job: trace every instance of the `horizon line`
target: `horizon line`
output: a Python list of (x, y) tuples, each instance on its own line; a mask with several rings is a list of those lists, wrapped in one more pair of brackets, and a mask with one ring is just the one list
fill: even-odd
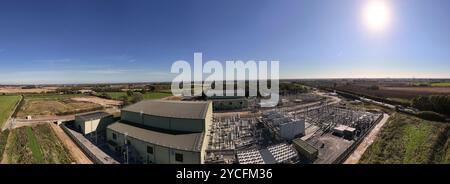
[[(402, 80), (400, 79), (406, 80), (404, 79), (411, 80), (450, 80), (450, 77), (445, 78), (437, 77), (413, 77), (409, 78), (401, 77), (330, 77), (318, 78), (312, 77), (310, 78), (280, 78), (279, 81), (288, 80), (346, 80), (377, 79), (389, 79)], [(75, 83), (71, 82), (65, 83), (64, 82), (60, 83), (0, 83), (0, 86), (13, 86), (34, 85), (91, 85), (112, 84), (135, 84), (156, 83), (170, 83), (173, 81), (137, 81), (117, 82), (111, 81), (109, 82), (79, 82)], [(200, 81), (191, 81), (195, 83)], [(235, 80), (238, 81), (243, 81), (241, 80)]]

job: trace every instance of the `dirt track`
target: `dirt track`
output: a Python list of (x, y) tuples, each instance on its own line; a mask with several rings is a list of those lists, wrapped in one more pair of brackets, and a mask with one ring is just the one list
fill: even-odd
[(104, 99), (97, 97), (74, 97), (76, 98), (72, 98), (72, 100), (82, 102), (89, 102), (101, 105), (105, 107), (118, 106), (119, 106), (123, 103), (120, 101)]
[(93, 163), (82, 151), (72, 140), (69, 136), (67, 136), (65, 132), (62, 129), (62, 128), (52, 123), (51, 122), (51, 126), (55, 133), (64, 145), (69, 151), (70, 154), (76, 162), (78, 164), (93, 164)]

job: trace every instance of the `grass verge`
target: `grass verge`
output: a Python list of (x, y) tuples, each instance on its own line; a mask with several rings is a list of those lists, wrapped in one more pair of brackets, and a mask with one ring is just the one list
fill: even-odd
[(448, 137), (450, 125), (443, 123), (428, 121), (404, 114), (394, 113), (388, 123), (383, 128), (375, 141), (362, 156), (360, 163), (367, 164), (421, 164), (444, 163), (448, 163), (449, 152), (448, 143), (449, 142)]

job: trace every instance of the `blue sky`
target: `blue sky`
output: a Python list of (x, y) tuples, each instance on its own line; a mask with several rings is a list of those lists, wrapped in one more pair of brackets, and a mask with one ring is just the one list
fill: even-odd
[(1, 0), (0, 5), (0, 84), (31, 83), (73, 83), (170, 81), (175, 76), (169, 72), (172, 63), (177, 60), (192, 61), (194, 52), (202, 52), (204, 60), (280, 60), (281, 78), (408, 77), (450, 77), (450, 0), (387, 0), (392, 14), (390, 23), (384, 31), (375, 33), (367, 29), (362, 18), (362, 9), (368, 0), (190, 0), (103, 0), (39, 0)]

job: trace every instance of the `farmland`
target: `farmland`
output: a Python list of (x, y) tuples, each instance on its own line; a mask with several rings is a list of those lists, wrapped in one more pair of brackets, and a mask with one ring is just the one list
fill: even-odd
[(52, 94), (50, 95), (29, 95), (25, 96), (24, 101), (20, 108), (20, 110), (17, 115), (17, 117), (23, 118), (29, 115), (34, 116), (44, 116), (63, 115), (72, 114), (89, 111), (98, 110), (102, 108), (102, 106), (98, 104), (88, 102), (76, 101), (70, 98), (84, 96), (82, 95), (64, 95)]
[(32, 164), (67, 163), (72, 163), (73, 160), (68, 152), (62, 144), (48, 125), (44, 124), (45, 125), (41, 125), (33, 127), (25, 127), (14, 129), (11, 133), (11, 138), (6, 151), (7, 157), (7, 162), (14, 164)]
[(386, 98), (390, 98), (400, 100), (410, 100), (418, 96), (437, 95), (450, 95), (450, 87), (381, 87), (376, 90), (372, 89), (368, 89), (367, 87), (356, 85), (349, 85), (347, 86), (340, 86), (336, 88), (340, 90), (353, 92), (359, 94), (364, 94), (377, 97)]
[(442, 95), (450, 95), (450, 80), (444, 80), (422, 79), (418, 80), (406, 79), (338, 79), (334, 80), (305, 80), (300, 82), (309, 86), (341, 91), (359, 96), (362, 96), (384, 102), (399, 105), (409, 106), (412, 99), (413, 99), (419, 96)]
[[(148, 92), (144, 94), (143, 93), (144, 99), (159, 99), (171, 96), (173, 95), (171, 93), (161, 92)], [(112, 98), (113, 99), (118, 100), (122, 97), (127, 97), (127, 93), (125, 92), (108, 92), (107, 94), (111, 96)]]
[(413, 86), (424, 86), (439, 87), (450, 87), (450, 82), (416, 82), (418, 83), (413, 83)]
[(35, 87), (31, 88), (17, 87), (0, 87), (0, 93), (12, 94), (27, 93), (44, 93), (56, 91), (54, 90), (57, 89), (57, 87)]
[(397, 113), (392, 116), (390, 121), (382, 130), (379, 136), (363, 155), (360, 162), (364, 164), (392, 164), (415, 163), (423, 164), (432, 163), (450, 163), (449, 133), (450, 125), (443, 123), (433, 122), (420, 119), (406, 115)]
[(4, 126), (3, 125), (11, 115), (13, 112), (15, 106), (18, 102), (20, 100), (20, 96), (0, 96), (0, 127)]
[(443, 82), (439, 83), (432, 83), (431, 86), (434, 87), (450, 87), (450, 82)]

